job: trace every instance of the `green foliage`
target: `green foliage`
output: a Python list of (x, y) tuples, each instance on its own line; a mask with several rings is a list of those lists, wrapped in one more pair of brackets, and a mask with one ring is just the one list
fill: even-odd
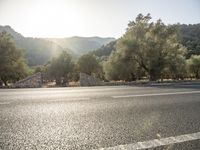
[(141, 76), (142, 71), (139, 67), (136, 62), (131, 61), (125, 58), (121, 52), (113, 52), (109, 58), (109, 60), (108, 61), (104, 63), (104, 70), (106, 79), (111, 80), (120, 80), (131, 81), (135, 80)]
[(186, 46), (188, 50), (187, 53), (186, 57), (189, 58), (190, 58), (191, 55), (200, 55), (200, 24), (196, 24), (192, 25), (191, 24), (187, 25), (183, 24), (184, 25), (176, 25), (179, 27), (181, 39), (181, 43), (185, 46)]
[[(190, 25), (182, 24), (175, 24), (174, 27), (178, 29), (179, 33), (180, 40), (181, 44), (187, 48), (187, 50), (185, 54), (186, 56), (186, 58), (190, 58), (191, 55), (200, 55), (200, 24), (188, 24)], [(116, 50), (116, 44), (117, 40), (112, 42), (111, 42), (104, 46), (92, 52), (92, 54), (93, 54), (99, 57), (105, 56), (109, 56), (111, 53), (111, 52)]]
[(123, 37), (118, 40), (117, 45), (117, 52), (123, 54), (124, 59), (131, 61), (133, 63), (137, 63), (148, 75), (150, 80), (156, 80), (161, 78), (163, 71), (167, 66), (170, 71), (174, 72), (170, 66), (170, 62), (174, 61), (178, 58), (183, 57), (185, 49), (180, 43), (178, 36), (177, 28), (173, 26), (166, 26), (160, 19), (156, 22), (150, 22), (151, 18), (150, 14), (144, 16), (141, 14), (139, 14), (136, 19), (128, 24), (127, 30)]
[(115, 51), (116, 50), (116, 46), (117, 40), (115, 41), (113, 41), (109, 43), (106, 45), (104, 45), (98, 49), (92, 52), (90, 52), (98, 57), (108, 56), (113, 52), (111, 51)]
[(172, 49), (167, 49), (169, 50), (168, 53), (165, 58), (165, 67), (162, 72), (162, 78), (179, 79), (185, 79), (183, 78), (187, 76), (186, 64), (186, 60), (184, 56), (184, 55), (186, 51), (185, 47), (180, 47), (178, 48), (172, 47)]
[(26, 76), (27, 72), (27, 68), (28, 69), (23, 56), (23, 51), (19, 49), (17, 49), (11, 35), (6, 32), (1, 32), (0, 35), (0, 80), (4, 82), (5, 85), (7, 85), (7, 81), (16, 81)]
[(192, 55), (190, 59), (187, 60), (187, 65), (189, 74), (192, 76), (193, 76), (198, 79), (200, 78), (200, 55)]
[(71, 55), (70, 55), (65, 51), (63, 51), (60, 55), (59, 57), (52, 59), (52, 60), (47, 68), (47, 73), (49, 76), (51, 78), (56, 80), (56, 84), (59, 85), (66, 86), (68, 82), (70, 77), (70, 73), (72, 73), (74, 68), (74, 62), (72, 60)]
[(46, 65), (37, 65), (39, 66), (35, 66), (31, 67), (33, 75), (35, 73), (41, 72), (45, 72), (46, 67), (44, 66)]
[(82, 56), (81, 56), (78, 61), (77, 64), (79, 72), (85, 73), (89, 75), (91, 75), (93, 72), (94, 74), (99, 72), (100, 68), (100, 65), (97, 60), (95, 56), (90, 54), (86, 54)]

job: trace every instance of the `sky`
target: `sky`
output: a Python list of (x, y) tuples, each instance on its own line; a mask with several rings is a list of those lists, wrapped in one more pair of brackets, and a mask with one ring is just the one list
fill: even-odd
[(60, 37), (81, 36), (88, 37), (92, 36), (111, 37), (118, 38), (124, 34), (127, 26), (128, 22), (134, 20), (139, 13), (145, 14), (150, 13), (153, 21), (160, 19), (166, 24), (172, 24), (176, 23), (187, 24), (191, 24), (200, 23), (200, 0), (0, 0), (0, 25), (9, 25), (16, 31), (27, 37)]

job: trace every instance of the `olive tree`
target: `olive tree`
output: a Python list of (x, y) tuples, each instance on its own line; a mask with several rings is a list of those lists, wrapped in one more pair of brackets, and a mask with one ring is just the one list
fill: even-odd
[[(184, 56), (185, 49), (180, 43), (179, 39), (179, 35), (176, 26), (166, 26), (160, 19), (155, 22), (150, 22), (151, 18), (150, 13), (145, 16), (139, 14), (135, 20), (130, 22), (127, 29), (126, 33), (118, 40), (117, 45), (117, 53), (123, 53), (123, 57), (133, 63), (137, 63), (147, 74), (150, 80), (155, 80), (160, 79), (163, 73), (163, 70), (167, 67), (171, 70), (169, 62), (174, 61), (178, 58)], [(178, 63), (180, 62), (175, 62)]]
[(193, 76), (197, 79), (199, 79), (200, 77), (200, 55), (192, 55), (190, 59), (187, 60), (187, 65), (189, 74), (191, 74)]
[(85, 73), (89, 75), (92, 75), (93, 72), (94, 74), (99, 72), (101, 68), (99, 63), (94, 55), (90, 54), (84, 54), (86, 55), (82, 55), (79, 59), (77, 63), (78, 69), (80, 72)]
[(56, 80), (56, 84), (59, 85), (66, 86), (69, 80), (70, 74), (71, 73), (73, 72), (74, 65), (74, 61), (73, 63), (71, 56), (65, 51), (63, 51), (59, 56), (59, 57), (52, 59), (52, 60), (49, 65), (47, 69), (47, 74), (52, 78)]
[(2, 83), (7, 86), (7, 82), (9, 81), (14, 82), (20, 79), (25, 77), (27, 74), (28, 67), (27, 67), (23, 52), (23, 50), (19, 49), (15, 46), (15, 44), (11, 35), (6, 32), (1, 32), (0, 35), (0, 83), (4, 82)]

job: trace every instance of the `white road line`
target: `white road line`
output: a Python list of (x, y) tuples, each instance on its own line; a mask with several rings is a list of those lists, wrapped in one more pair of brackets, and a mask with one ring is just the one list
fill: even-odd
[(199, 140), (200, 138), (200, 132), (196, 132), (198, 133), (187, 134), (173, 137), (164, 138), (160, 139), (156, 139), (148, 141), (140, 142), (124, 145), (120, 145), (112, 147), (105, 148), (101, 148), (98, 150), (131, 150), (129, 149), (134, 150), (140, 150), (150, 148), (154, 148), (160, 146), (164, 146), (173, 144), (180, 143), (188, 141)]
[(200, 93), (200, 91), (187, 91), (183, 92), (178, 92), (164, 93), (160, 93), (146, 94), (132, 95), (128, 95), (114, 96), (110, 96), (113, 98), (122, 98), (135, 97), (139, 97), (154, 96), (158, 96), (171, 95), (175, 95), (186, 94), (190, 94), (194, 93), (192, 94), (199, 93)]
[(63, 101), (63, 103), (66, 99), (67, 98), (67, 100), (90, 100), (90, 98), (88, 97), (83, 98), (85, 97), (81, 98), (77, 97), (66, 97), (65, 99), (57, 99), (49, 100), (47, 101), (56, 102)]

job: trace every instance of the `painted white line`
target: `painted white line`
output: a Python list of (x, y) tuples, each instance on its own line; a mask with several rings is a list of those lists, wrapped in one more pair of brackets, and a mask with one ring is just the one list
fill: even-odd
[(159, 96), (172, 95), (176, 95), (187, 94), (191, 94), (200, 93), (200, 91), (186, 91), (184, 92), (178, 92), (164, 93), (159, 93), (147, 94), (133, 95), (128, 95), (114, 96), (110, 96), (113, 98), (122, 98), (135, 97), (139, 97), (154, 96)]
[(78, 100), (76, 101), (81, 100), (90, 100), (89, 96), (87, 99), (87, 97), (83, 98), (75, 97), (76, 98), (72, 97), (66, 97), (65, 99), (61, 98), (63, 99), (59, 99), (47, 100), (53, 102), (57, 102), (62, 101), (62, 102), (66, 100), (76, 100), (74, 101)]
[(200, 139), (200, 132), (196, 132), (198, 133), (187, 134), (173, 137), (164, 138), (160, 139), (156, 139), (148, 141), (140, 142), (124, 145), (120, 145), (112, 147), (103, 148), (97, 149), (100, 150), (131, 150), (129, 149), (134, 150), (140, 150), (149, 148), (153, 148), (161, 146), (171, 145), (172, 144), (180, 143), (189, 141), (198, 140)]

